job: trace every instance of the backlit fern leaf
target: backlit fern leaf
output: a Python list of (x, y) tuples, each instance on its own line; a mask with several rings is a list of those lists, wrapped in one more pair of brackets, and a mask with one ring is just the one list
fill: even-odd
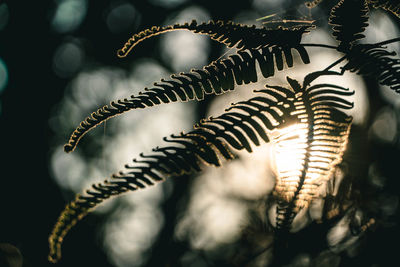
[(113, 196), (119, 195), (128, 191), (132, 191), (149, 186), (171, 176), (177, 176), (194, 171), (200, 171), (201, 162), (219, 167), (222, 159), (231, 160), (234, 156), (231, 149), (252, 151), (251, 143), (258, 146), (263, 142), (269, 142), (268, 132), (285, 123), (285, 119), (290, 115), (290, 110), (294, 108), (290, 100), (294, 98), (294, 92), (285, 88), (273, 90), (261, 90), (259, 96), (249, 100), (240, 102), (234, 105), (224, 114), (216, 118), (212, 117), (197, 124), (194, 130), (188, 133), (183, 133), (177, 136), (173, 135), (169, 138), (163, 139), (171, 145), (153, 149), (153, 154), (147, 155), (141, 154), (141, 160), (134, 160), (134, 165), (125, 165), (127, 171), (112, 175), (111, 179), (107, 180), (102, 183), (93, 185), (92, 189), (86, 191), (86, 195), (78, 195), (74, 201), (66, 206), (60, 217), (49, 238), (50, 251), (49, 260), (55, 262), (61, 257), (61, 244), (66, 234), (76, 222), (82, 218), (93, 208), (103, 201)]
[(381, 8), (388, 11), (392, 12), (395, 15), (400, 18), (400, 2), (396, 0), (368, 0), (369, 3), (375, 8)]
[(390, 88), (400, 94), (400, 59), (393, 57), (397, 54), (394, 52), (390, 52), (380, 46), (374, 45), (360, 45), (362, 44), (353, 47), (347, 56), (349, 61), (343, 68), (343, 70), (349, 70), (358, 74), (375, 77), (381, 85), (389, 86)]
[[(306, 26), (296, 27), (289, 29), (280, 28), (276, 29), (258, 28), (254, 25), (250, 26), (242, 24), (238, 24), (231, 21), (225, 22), (221, 20), (198, 24), (194, 19), (191, 23), (179, 24), (164, 26), (154, 26), (139, 33), (133, 35), (124, 45), (122, 49), (118, 50), (117, 56), (121, 57), (125, 57), (134, 47), (145, 39), (171, 31), (182, 30), (187, 30), (199, 34), (207, 35), (212, 39), (226, 45), (228, 47), (235, 47), (238, 49), (257, 49), (276, 45), (281, 46), (288, 45), (290, 46), (297, 45), (300, 41), (303, 34), (308, 31), (311, 26)], [(286, 38), (281, 38), (283, 34)]]
[[(83, 121), (79, 125), (72, 134), (68, 142), (64, 147), (66, 152), (73, 151), (81, 138), (85, 134), (91, 129), (110, 118), (130, 110), (149, 107), (163, 103), (176, 102), (174, 101), (202, 100), (205, 94), (219, 94), (234, 90), (235, 85), (247, 84), (257, 82), (258, 79), (256, 70), (257, 62), (261, 70), (262, 75), (266, 78), (274, 75), (276, 66), (276, 70), (283, 70), (285, 61), (288, 68), (293, 66), (293, 61), (292, 49), (296, 50), (305, 64), (310, 63), (308, 54), (304, 47), (299, 44), (301, 37), (304, 32), (304, 28), (301, 30), (277, 30), (270, 39), (266, 38), (270, 42), (260, 49), (252, 49), (239, 51), (225, 59), (215, 61), (201, 69), (193, 69), (189, 72), (176, 75), (172, 75), (170, 80), (166, 80), (162, 79), (160, 83), (154, 83), (154, 87), (150, 88), (145, 88), (144, 92), (140, 92), (139, 95), (132, 95), (131, 98), (114, 101), (106, 105), (94, 112)], [(254, 28), (246, 27), (247, 30), (254, 30)], [(300, 36), (294, 39), (293, 35)], [(286, 42), (278, 41), (280, 38)]]
[(368, 25), (368, 8), (367, 4), (365, 0), (340, 0), (338, 4), (332, 8), (329, 20), (329, 24), (333, 25), (333, 34), (340, 43), (338, 50), (345, 51), (357, 40), (365, 37), (362, 33)]
[(319, 186), (330, 179), (335, 166), (340, 162), (347, 143), (352, 118), (343, 113), (340, 109), (351, 109), (354, 105), (341, 97), (355, 94), (342, 87), (330, 84), (320, 84), (308, 86), (311, 77), (316, 78), (315, 73), (311, 73), (305, 79), (302, 87), (297, 81), (287, 78), (296, 95), (293, 103), (295, 108), (291, 113), (293, 124), (288, 127), (278, 130), (274, 137), (276, 161), (278, 175), (274, 193), (278, 199), (277, 206), (276, 228), (280, 231), (288, 231), (295, 216), (302, 208), (307, 208), (309, 204), (316, 196)]
[[(276, 148), (278, 173), (275, 194), (278, 198), (277, 227), (280, 231), (289, 227), (296, 213), (301, 209), (306, 207), (315, 196), (316, 188), (329, 178), (334, 166), (339, 163), (346, 144), (351, 118), (338, 109), (350, 109), (353, 104), (340, 97), (354, 94), (343, 87), (327, 84), (307, 85), (319, 76), (312, 74), (305, 79), (305, 86), (301, 86), (297, 81), (288, 78), (291, 88), (276, 86), (266, 86), (266, 89), (256, 91), (259, 95), (246, 101), (241, 101), (228, 108), (224, 114), (201, 121), (192, 131), (163, 139), (170, 145), (155, 148), (150, 155), (141, 154), (141, 159), (135, 160), (133, 165), (125, 165), (126, 170), (114, 175), (102, 183), (96, 184), (83, 195), (79, 195), (62, 213), (49, 239), (50, 249), (49, 260), (55, 262), (60, 258), (63, 239), (72, 226), (100, 203), (108, 198), (149, 186), (166, 178), (201, 170), (201, 163), (217, 166), (221, 166), (221, 160), (229, 160), (234, 158), (233, 150), (246, 150), (252, 153), (252, 145), (258, 146), (271, 140)], [(284, 161), (289, 159), (283, 155), (289, 150), (297, 160), (291, 163), (290, 170), (281, 167), (279, 156), (283, 156)], [(295, 147), (291, 146), (295, 142)]]
[[(340, 0), (331, 11), (329, 22), (333, 27), (333, 34), (339, 42), (339, 47), (323, 44), (300, 44), (303, 34), (308, 32), (312, 26), (270, 29), (219, 21), (199, 24), (195, 22), (162, 27), (153, 27), (132, 36), (118, 52), (118, 57), (125, 57), (138, 44), (148, 38), (175, 30), (184, 30), (204, 35), (231, 48), (237, 48), (236, 53), (226, 58), (215, 61), (201, 69), (194, 69), (188, 72), (171, 75), (169, 79), (163, 79), (150, 88), (146, 88), (137, 95), (114, 101), (92, 113), (77, 127), (64, 147), (66, 152), (73, 151), (84, 134), (108, 119), (133, 109), (141, 109), (164, 103), (204, 99), (205, 95), (218, 95), (235, 89), (236, 85), (253, 83), (258, 80), (257, 66), (264, 78), (273, 76), (277, 70), (293, 66), (293, 48), (297, 51), (302, 61), (307, 64), (310, 60), (304, 46), (334, 49), (346, 54), (323, 70), (311, 73), (304, 78), (303, 84), (287, 77), (288, 87), (266, 85), (266, 89), (256, 90), (257, 95), (249, 100), (239, 102), (226, 109), (224, 114), (201, 121), (189, 132), (164, 138), (165, 146), (154, 148), (150, 154), (142, 154), (123, 170), (101, 183), (95, 184), (83, 194), (76, 197), (62, 212), (49, 238), (50, 253), (49, 260), (55, 263), (61, 256), (61, 245), (66, 234), (82, 218), (101, 203), (109, 198), (150, 186), (169, 177), (179, 176), (201, 170), (203, 164), (220, 166), (224, 160), (232, 160), (235, 156), (234, 152), (240, 150), (251, 152), (254, 147), (271, 141), (276, 163), (276, 182), (273, 194), (277, 203), (276, 214), (276, 238), (277, 244), (286, 235), (299, 211), (308, 207), (317, 196), (320, 185), (330, 180), (335, 167), (340, 163), (347, 144), (352, 118), (343, 112), (353, 108), (353, 104), (344, 98), (355, 93), (343, 87), (331, 84), (311, 84), (322, 75), (341, 75), (347, 70), (363, 75), (375, 76), (380, 83), (400, 93), (400, 59), (394, 58), (395, 53), (388, 51), (382, 46), (400, 40), (396, 38), (376, 44), (361, 45), (356, 42), (362, 38), (368, 19), (368, 4), (388, 10), (400, 17), (400, 4), (394, 0)], [(328, 71), (346, 59), (348, 60), (341, 72)], [(339, 186), (348, 188), (343, 194), (350, 192), (352, 184), (350, 179)], [(323, 213), (335, 205), (326, 198)], [(310, 9), (319, 4), (320, 0), (304, 3)], [(335, 213), (342, 213), (350, 206), (346, 202), (346, 208), (339, 205)], [(336, 216), (332, 213), (324, 217)]]

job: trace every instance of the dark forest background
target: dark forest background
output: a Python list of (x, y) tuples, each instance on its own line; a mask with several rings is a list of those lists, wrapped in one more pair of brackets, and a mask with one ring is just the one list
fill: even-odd
[[(50, 174), (49, 163), (56, 133), (49, 123), (56, 106), (62, 99), (68, 83), (85, 65), (95, 61), (104, 65), (125, 68), (143, 55), (161, 60), (156, 38), (146, 41), (146, 45), (142, 45), (127, 59), (121, 60), (116, 57), (116, 51), (134, 33), (154, 25), (162, 25), (170, 15), (194, 4), (207, 10), (212, 19), (230, 20), (244, 10), (252, 10), (264, 16), (261, 10), (255, 10), (252, 0), (231, 1), (225, 0), (184, 1), (168, 6), (155, 1), (130, 1), (140, 16), (140, 20), (135, 22), (129, 21), (132, 25), (113, 32), (107, 27), (105, 16), (112, 6), (122, 5), (126, 1), (87, 1), (87, 10), (81, 23), (72, 30), (58, 32), (51, 23), (60, 1), (0, 1), (0, 58), (6, 66), (8, 75), (6, 87), (0, 89), (0, 244), (0, 264), (6, 264), (6, 258), (17, 253), (6, 244), (14, 246), (23, 257), (23, 266), (53, 266), (47, 261), (48, 247), (47, 239), (59, 214), (72, 194), (60, 188)], [(352, 137), (355, 142), (354, 148), (359, 148), (360, 173), (368, 175), (368, 164), (374, 162), (387, 183), (379, 189), (379, 194), (394, 196), (393, 201), (398, 202), (399, 190), (399, 147), (398, 130), (393, 141), (389, 143), (381, 142), (369, 138), (368, 131), (355, 129)], [(107, 213), (88, 215), (68, 236), (63, 247), (63, 259), (55, 266), (112, 266), (99, 241), (97, 225), (106, 219)], [(367, 236), (360, 252), (353, 256), (343, 256), (339, 266), (399, 266), (399, 244), (398, 209), (396, 204), (395, 211), (385, 225), (381, 225)], [(183, 253), (191, 249), (188, 243), (175, 241), (173, 237), (174, 222), (176, 218), (175, 207), (178, 200), (184, 197), (188, 182), (180, 178), (174, 185), (174, 191), (162, 206), (165, 223), (149, 254), (147, 263), (142, 266), (179, 266)], [(79, 68), (60, 73), (55, 70), (53, 58), (58, 47), (68, 38), (78, 38), (84, 41), (85, 56)], [(372, 89), (368, 91), (370, 100), (370, 115), (387, 105), (398, 115), (398, 107), (389, 104), (380, 96), (375, 82), (366, 80)], [(304, 1), (285, 1), (285, 6), (271, 12), (278, 12), (302, 5)], [(216, 59), (221, 52), (220, 46), (211, 43), (209, 59)], [(203, 261), (189, 266), (221, 266), (225, 263)], [(197, 107), (197, 117), (203, 117), (207, 106), (207, 101)], [(334, 1), (325, 1), (319, 10), (329, 10)], [(302, 240), (306, 244), (314, 239), (305, 235)], [(319, 18), (325, 19), (320, 13)], [(305, 244), (299, 243), (299, 248)], [(123, 20), (117, 23), (124, 24)]]

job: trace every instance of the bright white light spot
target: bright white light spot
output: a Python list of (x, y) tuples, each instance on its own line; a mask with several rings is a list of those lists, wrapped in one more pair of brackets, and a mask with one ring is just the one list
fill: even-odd
[[(302, 39), (302, 43), (317, 43), (331, 45), (337, 45), (337, 42), (330, 33), (329, 31), (324, 30), (320, 28), (316, 28), (308, 33), (303, 35)], [(311, 53), (312, 53), (317, 49), (321, 49), (319, 48), (313, 48), (313, 50), (310, 49)], [(312, 60), (310, 64), (313, 64)], [(327, 52), (326, 49), (325, 52)]]
[(166, 78), (171, 74), (157, 62), (150, 58), (144, 58), (139, 60), (135, 61), (132, 67), (133, 70), (129, 73), (129, 78), (128, 80), (130, 88), (132, 94), (137, 94), (142, 91), (144, 87), (152, 87), (154, 81), (160, 81), (160, 78)]
[(310, 204), (308, 212), (309, 212), (309, 216), (311, 217), (313, 221), (317, 221), (321, 219), (322, 219), (322, 213), (324, 206), (324, 200), (322, 199), (314, 199)]
[(70, 76), (78, 71), (82, 64), (84, 60), (84, 52), (81, 46), (76, 42), (66, 42), (59, 46), (56, 51), (53, 58), (53, 68), (56, 74), (61, 77), (65, 78)]
[(350, 234), (350, 232), (348, 224), (348, 218), (347, 216), (343, 218), (334, 226), (334, 227), (330, 229), (327, 235), (327, 240), (329, 245), (333, 247), (339, 244), (346, 236)]
[(87, 172), (85, 164), (85, 160), (81, 157), (79, 152), (71, 154), (67, 154), (63, 151), (61, 146), (52, 154), (51, 161), (51, 169), (53, 176), (59, 185), (64, 188), (75, 192), (79, 192), (82, 190), (82, 186), (83, 178)]
[[(209, 50), (209, 41), (207, 37), (185, 31), (177, 31), (175, 32), (167, 33), (161, 37), (161, 44), (162, 54), (164, 61), (171, 65), (175, 71), (179, 72), (183, 71), (187, 71), (193, 68), (200, 68), (207, 64), (207, 57)], [(202, 9), (198, 7), (191, 7), (182, 11), (174, 21), (169, 23), (180, 23), (189, 21), (196, 19), (199, 23), (208, 20), (209, 18), (208, 14)]]
[[(374, 43), (383, 41), (389, 39), (393, 38), (393, 36), (399, 36), (400, 32), (395, 22), (391, 18), (386, 11), (377, 9), (379, 10), (372, 10), (369, 15), (369, 26), (365, 29), (364, 33), (366, 37), (361, 40), (362, 43)], [(385, 45), (389, 51), (396, 50), (394, 51), (399, 51), (400, 46), (398, 42), (395, 42), (391, 44)]]
[[(355, 236), (350, 233), (349, 223), (351, 219), (349, 213), (348, 213), (333, 227), (329, 231), (327, 235), (327, 241), (331, 251), (338, 253), (346, 249), (350, 249), (351, 251), (352, 245), (358, 240), (359, 236)], [(356, 211), (353, 220), (360, 220), (362, 215), (360, 211)]]
[(395, 142), (394, 141), (397, 134), (397, 121), (396, 116), (393, 111), (389, 108), (386, 107), (381, 110), (380, 110), (375, 119), (372, 125), (371, 130), (373, 136), (381, 141), (389, 143)]
[(75, 118), (75, 120), (80, 120), (87, 113), (92, 111), (99, 106), (109, 103), (113, 99), (112, 95), (116, 85), (123, 82), (126, 74), (120, 69), (110, 68), (103, 67), (105, 68), (99, 68), (94, 71), (89, 71), (81, 72), (71, 83), (74, 104), (78, 106), (74, 109), (80, 109), (81, 113), (80, 117)]
[(241, 198), (252, 200), (264, 197), (270, 193), (273, 189), (275, 182), (270, 169), (271, 157), (270, 158), (271, 146), (267, 144), (253, 148), (253, 153), (248, 153), (244, 151), (240, 153), (240, 160), (235, 160), (231, 162), (227, 162), (224, 167), (224, 171), (220, 171), (220, 169), (213, 169), (214, 174), (213, 177), (219, 177), (219, 179), (214, 179), (213, 183), (214, 183), (228, 194), (233, 194)]
[(310, 218), (308, 214), (308, 208), (303, 208), (295, 216), (290, 229), (290, 232), (294, 233), (302, 229), (310, 222)]
[(54, 30), (58, 32), (63, 33), (73, 31), (78, 28), (83, 21), (86, 15), (87, 8), (87, 4), (86, 0), (64, 0), (59, 3), (57, 7), (54, 15), (52, 19), (51, 24)]
[(158, 208), (142, 205), (144, 202), (134, 208), (121, 210), (107, 221), (104, 227), (104, 246), (112, 261), (118, 266), (142, 266), (147, 257), (146, 251), (153, 243), (158, 234), (159, 231), (163, 224), (163, 217)]
[(126, 2), (118, 5), (112, 8), (107, 15), (106, 22), (107, 26), (112, 33), (119, 33), (129, 29), (133, 30), (135, 28), (134, 24), (136, 24), (140, 18), (140, 14), (136, 11), (135, 7), (130, 3)]
[(220, 196), (211, 191), (205, 192), (206, 188), (198, 186), (194, 190), (189, 209), (189, 213), (178, 223), (176, 234), (179, 239), (184, 239), (188, 234), (192, 246), (198, 249), (212, 249), (221, 244), (231, 242), (238, 238), (240, 233), (241, 227), (245, 222), (246, 208), (244, 204), (237, 201)]
[(178, 239), (184, 239), (188, 238), (192, 246), (201, 249), (212, 249), (219, 245), (235, 241), (239, 236), (243, 227), (248, 223), (247, 214), (248, 208), (247, 203), (240, 199), (257, 200), (266, 196), (272, 191), (274, 185), (274, 181), (269, 168), (269, 153), (270, 149), (268, 145), (263, 147), (257, 147), (253, 153), (239, 152), (240, 159), (229, 162), (224, 162), (223, 168), (216, 168), (212, 167), (206, 168), (196, 180), (192, 188), (191, 198), (187, 212), (179, 223), (175, 233)]
[[(306, 143), (303, 142), (307, 137), (308, 132), (306, 127), (301, 124), (296, 124), (287, 127), (281, 130), (277, 130), (271, 134), (284, 135), (289, 139), (287, 140), (278, 141), (275, 145), (275, 159), (277, 170), (277, 172), (293, 172), (302, 169), (304, 157), (304, 153), (299, 153), (306, 150)], [(290, 136), (287, 135), (290, 134)]]

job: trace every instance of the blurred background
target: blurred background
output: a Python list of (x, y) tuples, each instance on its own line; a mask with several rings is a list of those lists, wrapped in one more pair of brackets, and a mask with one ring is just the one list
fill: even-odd
[[(103, 180), (111, 174), (120, 170), (141, 152), (149, 153), (153, 147), (163, 144), (162, 137), (192, 129), (192, 125), (204, 117), (221, 114), (230, 103), (251, 97), (253, 89), (263, 89), (264, 79), (250, 86), (242, 86), (232, 93), (217, 97), (208, 97), (202, 102), (176, 103), (128, 113), (106, 122), (85, 136), (75, 152), (66, 155), (61, 148), (75, 127), (91, 112), (113, 100), (127, 97), (174, 73), (201, 67), (233, 52), (205, 37), (182, 31), (169, 33), (149, 39), (137, 46), (126, 59), (117, 59), (116, 52), (133, 34), (152, 26), (196, 21), (201, 22), (219, 19), (270, 27), (294, 25), (282, 20), (313, 21), (317, 28), (304, 39), (304, 43), (321, 43), (335, 45), (327, 22), (330, 9), (336, 1), (325, 1), (311, 10), (302, 0), (246, 0), (242, 1), (174, 0), (109, 1), (65, 0), (16, 2), (0, 0), (0, 117), (1, 167), (0, 266), (51, 266), (47, 261), (48, 247), (47, 239), (64, 205), (93, 183)], [(265, 266), (271, 263), (286, 266), (395, 266), (400, 264), (396, 243), (399, 239), (399, 137), (400, 97), (387, 88), (381, 87), (373, 79), (347, 74), (337, 84), (355, 90), (355, 108), (350, 112), (354, 119), (349, 146), (342, 163), (335, 174), (340, 182), (335, 187), (352, 188), (344, 193), (352, 211), (328, 223), (323, 222), (321, 217), (324, 195), (295, 220), (292, 240), (283, 257), (272, 250), (273, 236), (268, 226), (273, 223), (274, 206), (268, 202), (275, 180), (270, 145), (258, 146), (252, 154), (239, 153), (238, 159), (225, 164), (223, 168), (205, 168), (201, 174), (170, 179), (161, 184), (108, 201), (74, 227), (64, 240), (63, 257), (57, 266)], [(307, 73), (324, 68), (341, 56), (327, 49), (309, 48), (312, 64), (299, 64), (267, 81), (272, 85), (284, 85), (287, 75), (300, 81)], [(399, 36), (399, 19), (391, 14), (379, 10), (371, 12), (365, 42), (377, 42)], [(400, 53), (398, 43), (387, 47)], [(364, 225), (362, 234), (353, 232)]]

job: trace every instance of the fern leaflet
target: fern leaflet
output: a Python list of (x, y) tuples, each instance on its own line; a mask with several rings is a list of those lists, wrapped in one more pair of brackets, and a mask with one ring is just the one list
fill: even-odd
[[(277, 70), (283, 70), (285, 61), (288, 67), (293, 67), (293, 60), (292, 49), (296, 49), (305, 65), (310, 62), (308, 54), (304, 47), (300, 44), (300, 40), (301, 36), (304, 32), (304, 27), (303, 30), (287, 30), (279, 29), (279, 36), (269, 38), (269, 44), (259, 49), (252, 49), (239, 51), (225, 59), (215, 61), (201, 69), (194, 69), (187, 73), (181, 73), (178, 75), (172, 75), (170, 80), (166, 80), (162, 79), (160, 83), (154, 83), (154, 87), (150, 89), (146, 88), (136, 96), (132, 95), (130, 99), (123, 99), (111, 102), (94, 112), (83, 121), (79, 125), (72, 134), (68, 142), (64, 147), (65, 151), (69, 152), (73, 151), (84, 134), (101, 123), (110, 118), (130, 110), (144, 108), (163, 103), (176, 102), (174, 101), (202, 100), (205, 94), (219, 94), (234, 90), (236, 84), (239, 85), (257, 82), (256, 61), (261, 69), (262, 76), (266, 78), (274, 75), (276, 66)], [(284, 45), (279, 39), (288, 40)], [(300, 37), (295, 39), (293, 38), (294, 33)], [(254, 29), (247, 26), (247, 30)]]
[[(207, 35), (213, 40), (217, 41), (229, 47), (235, 47), (240, 50), (247, 49), (258, 49), (275, 45), (282, 46), (290, 46), (297, 45), (300, 41), (304, 33), (308, 32), (311, 27), (310, 25), (291, 28), (292, 29), (280, 28), (276, 29), (258, 28), (254, 25), (250, 26), (242, 24), (238, 24), (231, 21), (225, 22), (220, 20), (216, 22), (212, 20), (206, 23), (199, 24), (194, 20), (190, 23), (169, 25), (164, 27), (154, 26), (132, 36), (116, 54), (120, 57), (126, 57), (133, 48), (138, 44), (148, 38), (168, 32), (179, 30), (187, 30), (199, 34)], [(287, 38), (281, 38), (283, 34)]]
[(338, 49), (340, 51), (345, 51), (357, 40), (365, 37), (362, 33), (368, 25), (368, 8), (367, 4), (365, 0), (340, 0), (338, 4), (332, 8), (331, 13), (329, 20), (329, 24), (333, 25), (333, 34), (340, 43)]
[(368, 0), (369, 3), (375, 8), (381, 8), (388, 11), (392, 12), (395, 15), (400, 18), (400, 4), (398, 1), (394, 0)]
[(349, 62), (343, 67), (343, 70), (349, 70), (358, 74), (363, 75), (376, 77), (380, 84), (388, 86), (393, 90), (400, 94), (400, 59), (392, 57), (397, 54), (394, 52), (390, 52), (380, 46), (369, 44), (366, 45), (360, 44), (351, 49), (347, 56)]

